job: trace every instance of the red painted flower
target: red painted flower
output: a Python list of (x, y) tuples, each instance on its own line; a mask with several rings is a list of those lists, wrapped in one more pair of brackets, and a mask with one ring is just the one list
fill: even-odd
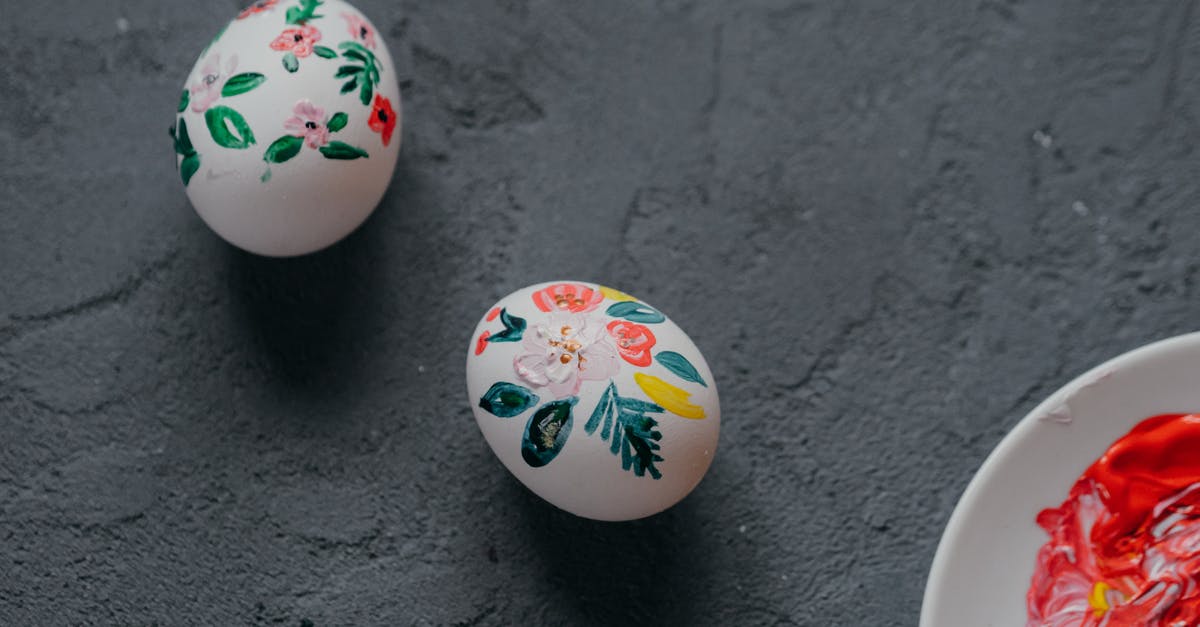
[(374, 101), (373, 108), (369, 118), (368, 125), (371, 130), (375, 132), (381, 133), (383, 146), (388, 146), (397, 122), (397, 117), (389, 100), (376, 93)]
[(315, 43), (321, 40), (321, 33), (313, 26), (302, 26), (298, 28), (285, 29), (269, 46), (276, 51), (289, 51), (299, 58), (307, 57), (312, 53)]
[(244, 19), (253, 15), (262, 13), (272, 11), (279, 1), (280, 0), (258, 0), (246, 8), (238, 15), (236, 19)]
[(618, 351), (623, 359), (634, 366), (643, 367), (649, 366), (652, 360), (651, 349), (656, 343), (656, 338), (646, 326), (622, 320), (613, 320), (607, 326), (607, 331), (614, 341)]
[(604, 300), (604, 296), (600, 291), (584, 285), (578, 284), (561, 283), (552, 285), (537, 292), (532, 295), (535, 306), (541, 311), (546, 312), (558, 311), (562, 312), (581, 313), (592, 311)]

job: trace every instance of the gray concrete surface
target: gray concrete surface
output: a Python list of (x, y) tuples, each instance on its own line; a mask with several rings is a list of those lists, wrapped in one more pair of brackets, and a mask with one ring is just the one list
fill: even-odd
[[(1193, 2), (713, 2), (358, 1), (384, 32), (401, 70), (406, 112), (403, 154), (390, 191), (374, 216), (346, 241), (317, 255), (285, 261), (253, 257), (223, 244), (189, 209), (166, 135), (185, 72), (237, 3), (169, 0), (0, 5), (0, 486), (0, 624), (914, 625), (936, 542), (961, 490), (992, 447), (1043, 396), (1096, 362), (1152, 340), (1197, 328), (1199, 25)], [(710, 362), (724, 399), (722, 444), (707, 480), (676, 509), (634, 524), (598, 524), (560, 513), (531, 495), (497, 463), (476, 430), (463, 390), (464, 355), (473, 323), (499, 296), (531, 282), (566, 277), (602, 281), (646, 298), (690, 331)]]

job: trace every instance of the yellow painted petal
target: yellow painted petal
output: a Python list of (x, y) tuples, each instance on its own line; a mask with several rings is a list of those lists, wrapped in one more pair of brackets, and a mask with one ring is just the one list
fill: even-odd
[(664, 381), (657, 377), (640, 373), (634, 373), (635, 381), (649, 398), (667, 410), (682, 417), (692, 419), (700, 419), (705, 418), (704, 408), (688, 401), (691, 395), (687, 392)]
[(1102, 581), (1097, 581), (1094, 586), (1088, 600), (1096, 618), (1100, 618), (1110, 609), (1106, 593), (1112, 588)]
[(598, 285), (599, 289), (604, 296), (609, 299), (620, 302), (625, 301), (635, 301), (635, 298), (612, 288), (601, 285)]

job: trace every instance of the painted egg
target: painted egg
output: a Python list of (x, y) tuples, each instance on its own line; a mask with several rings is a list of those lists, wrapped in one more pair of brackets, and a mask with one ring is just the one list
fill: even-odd
[(180, 174), (188, 196), (201, 218), (224, 239), (248, 251), (269, 256), (290, 256), (313, 252), (336, 242), (358, 227), (376, 207), (391, 179), (400, 146), (400, 95), (393, 63), (381, 35), (364, 15), (342, 0), (260, 0), (239, 13), (201, 53), (182, 91), (172, 135)]
[(587, 282), (565, 281), (533, 285), (505, 297), (481, 319), (470, 342), (466, 371), (468, 397), (485, 440), (506, 468), (532, 491), (559, 508), (587, 518), (616, 521), (646, 517), (674, 505), (693, 490), (708, 470), (717, 446), (720, 420), (719, 400), (711, 372), (693, 341), (676, 325), (651, 306), (622, 292)]

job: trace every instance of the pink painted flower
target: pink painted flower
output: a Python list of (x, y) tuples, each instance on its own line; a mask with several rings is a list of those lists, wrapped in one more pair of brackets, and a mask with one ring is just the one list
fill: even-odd
[(358, 15), (344, 12), (340, 15), (347, 21), (349, 32), (354, 39), (369, 48), (375, 49), (376, 45), (375, 30), (365, 19)]
[(271, 48), (278, 51), (290, 51), (298, 58), (303, 58), (312, 54), (315, 43), (321, 40), (322, 36), (319, 30), (314, 27), (306, 25), (296, 28), (285, 29), (275, 40), (270, 43)]
[(601, 320), (580, 315), (559, 313), (551, 315), (547, 323), (533, 327), (526, 332), (522, 341), (524, 352), (514, 359), (514, 368), (518, 377), (536, 387), (547, 388), (555, 398), (563, 398), (577, 394), (584, 380), (605, 380), (616, 374), (620, 367), (619, 357)]
[(315, 105), (307, 99), (298, 101), (294, 108), (294, 116), (284, 121), (284, 128), (295, 136), (304, 138), (308, 146), (315, 149), (328, 144), (330, 132), (328, 128), (324, 109)]
[(584, 313), (594, 310), (604, 300), (604, 296), (600, 291), (581, 284), (560, 283), (552, 285), (532, 294), (533, 301), (536, 307), (543, 312), (551, 312), (558, 311), (574, 313)]
[(258, 0), (246, 8), (238, 15), (236, 19), (244, 19), (257, 14), (272, 11), (280, 0)]
[(237, 66), (237, 55), (231, 56), (227, 62), (224, 72), (222, 72), (219, 52), (210, 55), (201, 69), (197, 80), (189, 87), (191, 107), (194, 112), (203, 114), (221, 95), (221, 90), (226, 78), (234, 73)]

